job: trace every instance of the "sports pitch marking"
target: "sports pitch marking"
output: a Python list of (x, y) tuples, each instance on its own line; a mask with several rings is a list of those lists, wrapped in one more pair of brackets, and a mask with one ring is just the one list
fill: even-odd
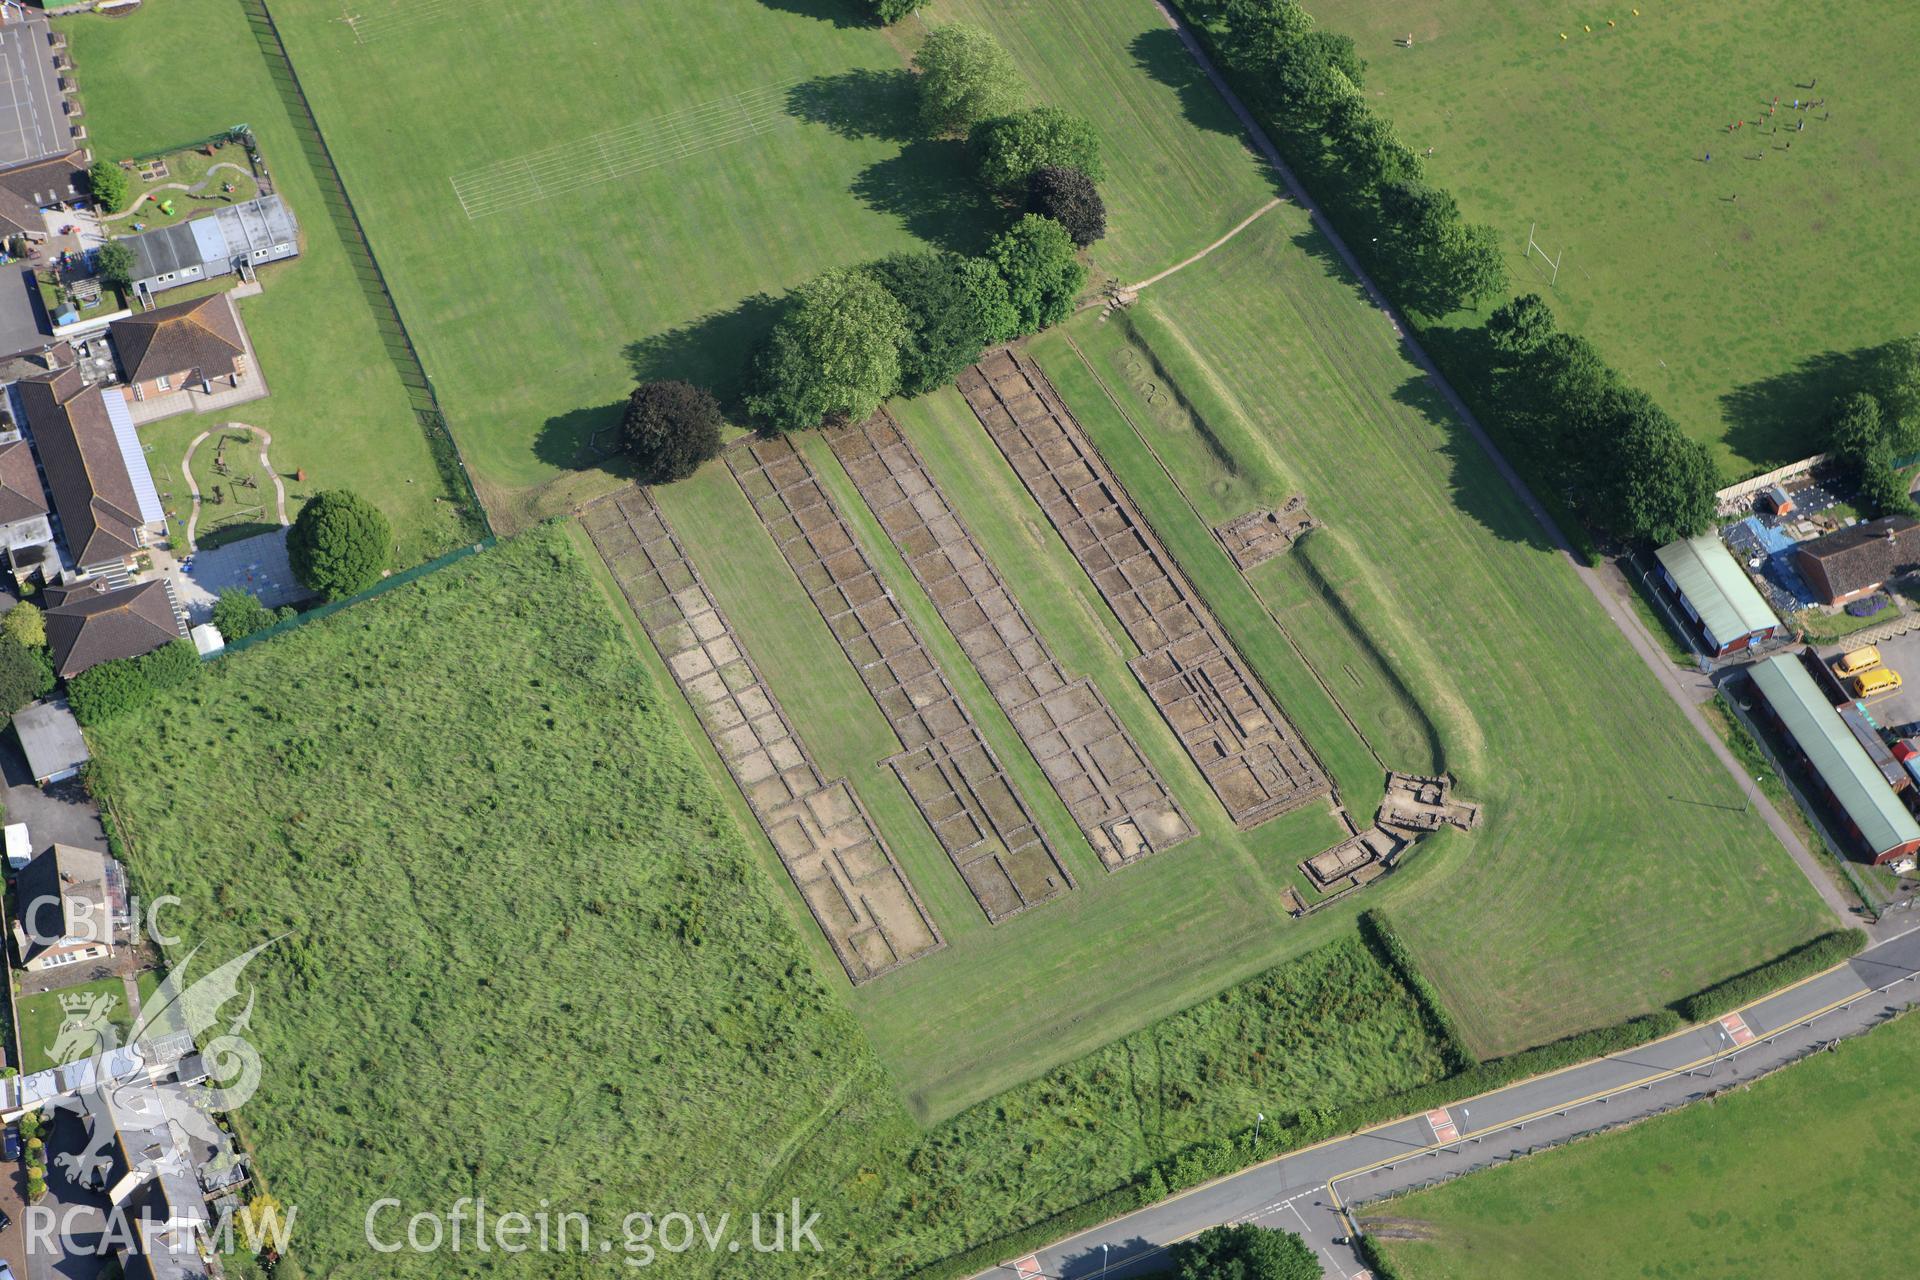
[[(404, 33), (408, 30), (427, 26), (451, 16), (465, 6), (465, 0), (356, 0), (347, 0), (340, 20), (352, 31), (356, 44), (369, 44), (379, 37)], [(372, 9), (371, 13), (356, 9)]]
[(604, 183), (694, 155), (716, 150), (797, 122), (785, 109), (787, 91), (799, 80), (791, 80), (720, 98), (490, 164), (451, 178), (453, 189), (469, 219), (477, 219), (569, 194), (579, 187)]

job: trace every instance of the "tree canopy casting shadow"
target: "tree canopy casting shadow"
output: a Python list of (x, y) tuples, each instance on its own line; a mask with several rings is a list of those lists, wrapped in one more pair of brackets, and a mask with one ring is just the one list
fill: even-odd
[(1820, 353), (1803, 357), (1789, 369), (1734, 388), (1720, 396), (1727, 425), (1727, 443), (1743, 457), (1783, 463), (1821, 451), (1825, 446), (1825, 421), (1837, 398), (1853, 392), (1871, 389), (1881, 346)]
[(897, 155), (868, 165), (856, 178), (851, 191), (864, 205), (897, 218), (904, 229), (920, 240), (939, 248), (966, 254), (979, 254), (1006, 220), (1006, 213), (966, 175), (966, 147), (960, 140), (921, 140), (905, 143)]
[(766, 8), (828, 22), (840, 28), (871, 27), (875, 25), (872, 11), (858, 0), (760, 0)]

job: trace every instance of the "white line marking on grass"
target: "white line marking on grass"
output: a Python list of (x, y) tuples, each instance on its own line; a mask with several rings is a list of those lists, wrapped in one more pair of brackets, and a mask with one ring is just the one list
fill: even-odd
[(609, 182), (697, 154), (713, 151), (796, 122), (785, 109), (786, 93), (797, 80), (766, 86), (644, 119), (516, 157), (505, 158), (450, 178), (453, 191), (470, 220), (536, 204), (553, 192)]

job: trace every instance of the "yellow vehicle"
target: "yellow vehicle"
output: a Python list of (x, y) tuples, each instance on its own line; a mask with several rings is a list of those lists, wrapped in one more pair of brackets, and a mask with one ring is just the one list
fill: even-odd
[(1835, 670), (1837, 675), (1844, 679), (1852, 677), (1870, 669), (1879, 667), (1882, 663), (1882, 657), (1877, 647), (1869, 645), (1846, 653), (1835, 662)]
[(1863, 699), (1891, 693), (1901, 688), (1903, 682), (1898, 672), (1886, 667), (1875, 667), (1853, 678), (1851, 684), (1855, 696)]

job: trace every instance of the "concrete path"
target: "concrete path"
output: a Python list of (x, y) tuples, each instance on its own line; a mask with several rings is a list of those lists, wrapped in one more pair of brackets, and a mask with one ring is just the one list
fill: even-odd
[(1855, 912), (1817, 856), (1808, 849), (1765, 796), (1755, 792), (1753, 780), (1701, 714), (1695, 684), (1675, 669), (1631, 607), (1610, 589), (1605, 574), (1584, 564), (1555, 522), (1487, 434), (1477, 418), (1443, 376), (1392, 305), (1279, 154), (1273, 143), (1212, 63), (1184, 22), (1161, 1), (1153, 0), (1165, 21), (1174, 28), (1191, 56), (1240, 121), (1257, 151), (1281, 178), (1294, 202), (1304, 209), (1372, 303), (1378, 308), (1409, 356), (1439, 392), (1502, 477), (1572, 568), (1707, 746), (1751, 800), (1751, 806), (1790, 854), (1841, 925), (1866, 927), (1882, 936), (1893, 926), (1869, 927)]
[[(290, 524), (286, 506), (286, 491), (280, 475), (272, 468), (268, 451), (272, 441), (271, 435), (263, 429), (245, 423), (233, 422), (213, 430), (224, 430), (231, 428), (253, 432), (260, 440), (259, 458), (262, 468), (271, 479), (275, 491), (277, 520), (282, 527)], [(183, 458), (181, 469), (190, 495), (191, 509), (185, 532), (187, 554), (194, 554), (197, 523), (201, 510), (200, 490), (191, 468), (194, 452), (214, 431), (210, 430), (197, 434), (190, 443)]]
[(1352, 1245), (1334, 1243), (1354, 1233), (1368, 1202), (1514, 1159), (1736, 1088), (1920, 1003), (1920, 935), (1919, 928), (1881, 943), (1846, 964), (1772, 994), (1716, 1021), (1685, 1029), (1665, 1039), (1301, 1150), (1179, 1195), (979, 1274), (985, 1280), (1046, 1277), (1061, 1280), (1124, 1279), (1164, 1265), (1166, 1247), (1215, 1225), (1248, 1221), (1296, 1232), (1320, 1255), (1325, 1276), (1354, 1280), (1367, 1273)]

